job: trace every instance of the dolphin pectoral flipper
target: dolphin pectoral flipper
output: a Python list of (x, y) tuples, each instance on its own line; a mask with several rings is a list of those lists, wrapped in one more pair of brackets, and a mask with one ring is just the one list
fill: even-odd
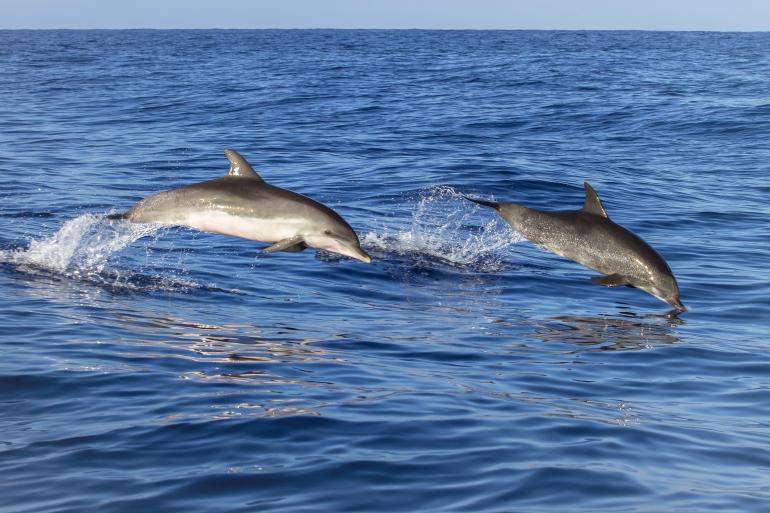
[(615, 287), (624, 285), (634, 287), (630, 283), (628, 278), (620, 274), (610, 274), (612, 275), (600, 276), (595, 276), (590, 279), (595, 284), (596, 284), (608, 287)]
[(290, 238), (283, 239), (264, 249), (264, 251), (269, 253), (282, 251), (285, 252), (298, 252), (303, 251), (307, 247), (302, 236), (298, 235)]
[(308, 248), (308, 246), (303, 242), (299, 242), (301, 243), (296, 244), (293, 246), (288, 247), (280, 251), (287, 252), (301, 252)]

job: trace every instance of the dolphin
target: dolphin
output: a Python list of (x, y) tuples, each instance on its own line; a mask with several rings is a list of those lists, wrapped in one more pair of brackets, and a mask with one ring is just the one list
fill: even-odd
[(514, 229), (531, 242), (558, 255), (576, 262), (603, 275), (590, 278), (593, 283), (609, 287), (624, 285), (641, 289), (672, 306), (679, 312), (687, 310), (680, 300), (678, 284), (669, 266), (661, 256), (641, 238), (610, 220), (597, 194), (588, 182), (584, 182), (585, 200), (583, 209), (576, 211), (545, 212), (510, 203), (500, 203), (465, 197), (471, 201), (495, 209)]
[(371, 258), (361, 247), (357, 235), (347, 222), (332, 209), (307, 197), (266, 183), (239, 153), (230, 149), (224, 149), (230, 165), (227, 175), (208, 181), (188, 185), (158, 193), (141, 200), (125, 213), (108, 215), (107, 219), (121, 219), (135, 223), (151, 223), (189, 227), (201, 231), (228, 235), (272, 244), (264, 250), (273, 253), (279, 251), (296, 252), (309, 248), (320, 249), (351, 257), (370, 264)]

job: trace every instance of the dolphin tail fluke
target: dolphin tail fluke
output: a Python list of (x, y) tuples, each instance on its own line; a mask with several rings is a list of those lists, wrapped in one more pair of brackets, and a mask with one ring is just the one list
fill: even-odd
[(114, 214), (110, 214), (105, 216), (104, 218), (108, 220), (124, 220), (128, 218), (127, 213), (116, 213)]
[(500, 204), (496, 202), (489, 201), (477, 199), (466, 196), (464, 196), (464, 198), (472, 202), (498, 210), (500, 209)]

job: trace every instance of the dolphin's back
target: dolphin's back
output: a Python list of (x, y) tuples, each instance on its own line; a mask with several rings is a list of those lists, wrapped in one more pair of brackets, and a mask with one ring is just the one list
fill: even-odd
[(140, 201), (126, 213), (125, 218), (134, 222), (162, 223), (167, 224), (184, 224), (184, 220), (192, 213), (218, 212), (234, 216), (256, 219), (267, 219), (289, 215), (297, 217), (309, 211), (320, 211), (328, 215), (339, 216), (327, 207), (311, 199), (296, 193), (272, 186), (263, 181), (254, 180), (233, 176), (227, 176), (158, 193)]
[(217, 233), (266, 242), (276, 242), (304, 232), (331, 227), (339, 227), (338, 231), (353, 230), (336, 212), (324, 205), (302, 195), (270, 185), (263, 181), (236, 176), (226, 176), (220, 178), (158, 193), (141, 200), (122, 217), (128, 221), (140, 223), (155, 223), (182, 226), (213, 233)]
[(543, 212), (518, 205), (503, 205), (500, 212), (516, 230), (533, 243), (603, 274), (621, 274), (625, 276), (637, 278), (640, 282), (650, 280), (650, 274), (654, 272), (663, 272), (671, 274), (670, 268), (659, 254), (639, 237), (605, 217), (583, 211), (563, 212)]

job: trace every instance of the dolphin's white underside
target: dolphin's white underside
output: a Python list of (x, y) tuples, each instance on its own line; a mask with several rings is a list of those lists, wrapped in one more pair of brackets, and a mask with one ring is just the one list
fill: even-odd
[(309, 228), (307, 221), (299, 217), (291, 218), (277, 218), (263, 219), (251, 217), (235, 216), (224, 212), (210, 211), (198, 211), (181, 213), (172, 219), (159, 221), (164, 224), (184, 226), (206, 232), (221, 234), (268, 243), (272, 243), (304, 233)]

